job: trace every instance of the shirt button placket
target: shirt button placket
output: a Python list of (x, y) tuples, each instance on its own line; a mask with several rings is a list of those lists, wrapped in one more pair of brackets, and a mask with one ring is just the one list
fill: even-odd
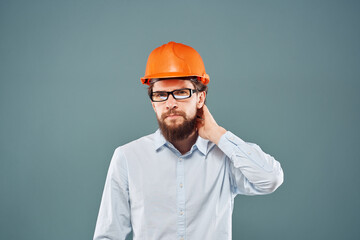
[(184, 161), (181, 157), (178, 159), (177, 166), (177, 198), (178, 218), (177, 216), (178, 222), (178, 239), (181, 240), (185, 240), (186, 229), (185, 228), (185, 198), (184, 173)]

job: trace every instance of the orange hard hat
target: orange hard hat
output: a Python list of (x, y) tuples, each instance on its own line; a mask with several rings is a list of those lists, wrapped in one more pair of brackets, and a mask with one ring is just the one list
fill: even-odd
[(191, 47), (183, 44), (172, 41), (153, 50), (149, 55), (147, 63), (145, 72), (145, 76), (141, 78), (141, 82), (148, 85), (150, 84), (150, 80), (156, 78), (170, 78), (185, 77), (196, 76), (199, 81), (206, 85), (209, 83), (209, 76), (210, 75), (206, 74), (204, 64), (201, 57), (197, 51)]

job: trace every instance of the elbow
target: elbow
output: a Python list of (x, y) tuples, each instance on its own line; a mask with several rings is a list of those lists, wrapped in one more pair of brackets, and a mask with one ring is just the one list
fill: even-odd
[(277, 188), (281, 186), (284, 180), (284, 175), (282, 169), (280, 169), (280, 171), (276, 174), (272, 175), (269, 180), (269, 184), (268, 193), (270, 193), (274, 192)]
[(281, 171), (267, 175), (268, 176), (261, 181), (253, 185), (257, 192), (257, 194), (268, 194), (272, 193), (283, 183), (284, 179), (283, 173), (281, 169)]

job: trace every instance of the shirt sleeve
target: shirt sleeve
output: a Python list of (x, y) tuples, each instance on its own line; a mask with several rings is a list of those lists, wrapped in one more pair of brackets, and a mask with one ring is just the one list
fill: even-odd
[(127, 235), (131, 232), (130, 207), (129, 199), (128, 176), (126, 158), (119, 148), (117, 148), (114, 153), (108, 170), (100, 207), (93, 240), (125, 240)]
[(225, 153), (229, 168), (230, 178), (232, 189), (235, 194), (254, 195), (268, 194), (273, 192), (283, 183), (283, 171), (279, 162), (275, 160), (272, 156), (262, 151), (262, 150), (257, 144), (246, 142), (232, 133), (227, 131), (221, 138), (218, 144), (219, 148)]

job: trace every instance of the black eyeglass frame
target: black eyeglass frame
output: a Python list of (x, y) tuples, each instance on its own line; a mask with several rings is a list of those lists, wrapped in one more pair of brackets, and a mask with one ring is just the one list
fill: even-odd
[[(179, 100), (187, 99), (191, 97), (193, 93), (195, 93), (199, 91), (195, 89), (185, 88), (181, 88), (183, 89), (176, 89), (172, 91), (168, 92), (169, 91), (159, 91), (151, 92), (150, 96), (149, 96), (152, 102), (163, 102), (168, 100), (170, 94), (172, 95), (174, 99)], [(183, 98), (179, 98), (175, 97), (174, 92), (178, 91), (182, 91), (180, 90), (189, 90), (190, 94), (188, 97)], [(153, 99), (153, 93), (166, 93), (167, 95), (166, 99), (158, 101), (154, 100)]]

